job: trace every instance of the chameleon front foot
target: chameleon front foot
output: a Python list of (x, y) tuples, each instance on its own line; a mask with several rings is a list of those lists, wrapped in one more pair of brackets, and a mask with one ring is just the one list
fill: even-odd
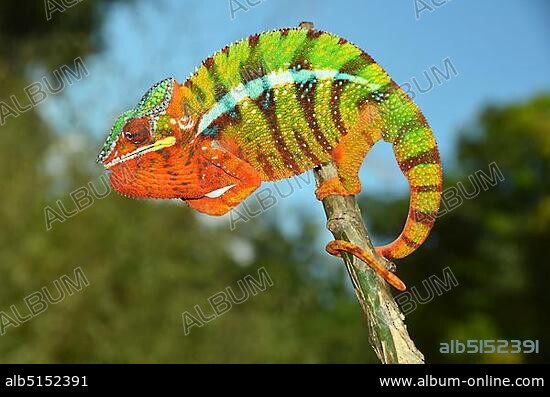
[(333, 177), (321, 183), (318, 187), (315, 192), (316, 197), (320, 202), (327, 197), (332, 195), (345, 196), (350, 194), (345, 188), (338, 177)]
[(393, 273), (380, 264), (373, 256), (359, 246), (349, 242), (341, 240), (335, 240), (328, 243), (325, 250), (330, 254), (336, 256), (341, 256), (341, 252), (346, 252), (365, 262), (370, 267), (387, 282), (399, 291), (405, 291), (407, 286)]

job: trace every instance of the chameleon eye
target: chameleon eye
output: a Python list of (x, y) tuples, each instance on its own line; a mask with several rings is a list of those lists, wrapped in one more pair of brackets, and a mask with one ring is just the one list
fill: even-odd
[(148, 141), (151, 137), (150, 130), (150, 125), (147, 119), (141, 118), (133, 119), (129, 121), (124, 125), (123, 130), (124, 137), (133, 144), (142, 144)]

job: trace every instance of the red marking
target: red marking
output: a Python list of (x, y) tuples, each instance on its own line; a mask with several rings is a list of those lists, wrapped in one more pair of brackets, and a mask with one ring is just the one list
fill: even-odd
[(362, 56), (358, 56), (348, 61), (340, 68), (340, 72), (349, 74), (354, 75), (362, 68), (370, 64), (361, 57)]
[[(273, 142), (285, 165), (287, 165), (292, 174), (297, 174), (302, 172), (302, 170), (293, 158), (292, 153), (289, 152), (284, 143), (276, 113), (276, 105), (274, 99), (274, 94), (272, 90), (265, 92), (254, 101), (265, 116)], [(262, 105), (266, 100), (268, 92), (270, 97), (267, 101), (267, 108)]]
[(437, 213), (431, 212), (428, 213), (412, 208), (409, 211), (409, 218), (415, 221), (431, 227), (432, 225), (435, 221), (437, 217)]
[(309, 29), (307, 33), (307, 37), (310, 39), (315, 39), (319, 37), (319, 36), (323, 34), (323, 32), (321, 31), (316, 30), (312, 29)]
[(410, 247), (416, 250), (418, 248), (422, 245), (422, 243), (418, 243), (412, 240), (408, 237), (405, 235), (404, 234), (401, 238), (402, 241)]
[(439, 184), (435, 185), (417, 186), (410, 186), (410, 188), (411, 192), (416, 193), (435, 192), (439, 192), (442, 190), (442, 186)]
[(211, 70), (214, 66), (214, 59), (213, 57), (209, 57), (203, 61), (204, 66), (209, 70)]
[(437, 147), (434, 148), (407, 159), (399, 163), (401, 170), (405, 173), (415, 167), (422, 164), (440, 164), (440, 159)]
[(261, 152), (257, 154), (257, 159), (258, 161), (261, 165), (265, 175), (267, 176), (268, 180), (272, 180), (276, 179), (276, 176), (273, 168), (272, 165), (269, 160), (265, 154)]
[(366, 52), (362, 52), (360, 55), (361, 58), (368, 62), (368, 64), (371, 64), (376, 63), (374, 59), (368, 54)]
[(250, 47), (254, 48), (258, 43), (260, 38), (260, 34), (257, 34), (249, 36), (248, 40)]
[(191, 79), (187, 79), (184, 83), (183, 85), (188, 88), (190, 89), (192, 88), (194, 83), (193, 82)]
[(330, 107), (331, 111), (331, 115), (333, 122), (341, 136), (347, 135), (347, 131), (344, 125), (342, 120), (340, 111), (339, 106), (341, 99), (341, 95), (343, 90), (350, 81), (344, 80), (339, 80), (341, 81), (334, 80), (331, 91)]
[(302, 108), (305, 117), (312, 134), (313, 134), (315, 139), (325, 152), (329, 152), (330, 145), (321, 130), (315, 118), (315, 99), (316, 83), (311, 83), (311, 88), (308, 88), (309, 84), (305, 82), (306, 86), (300, 88), (300, 84), (295, 84), (296, 96)]
[(310, 149), (307, 143), (297, 130), (293, 130), (294, 135), (297, 142), (297, 143), (304, 154), (313, 164), (314, 165), (319, 165), (320, 161)]

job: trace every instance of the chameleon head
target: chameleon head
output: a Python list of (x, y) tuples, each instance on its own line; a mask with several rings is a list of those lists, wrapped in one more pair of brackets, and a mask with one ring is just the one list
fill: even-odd
[(185, 160), (181, 142), (183, 129), (195, 126), (192, 122), (182, 124), (182, 111), (180, 85), (172, 78), (167, 78), (153, 85), (142, 98), (136, 107), (125, 112), (117, 118), (96, 160), (110, 171), (110, 180), (114, 189), (121, 194), (132, 197), (155, 198), (173, 198), (182, 196), (181, 187), (186, 173), (182, 165)]

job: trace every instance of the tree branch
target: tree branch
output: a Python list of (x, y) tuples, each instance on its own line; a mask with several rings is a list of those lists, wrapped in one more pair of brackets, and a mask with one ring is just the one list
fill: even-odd
[[(400, 311), (391, 294), (385, 281), (363, 262), (351, 255), (344, 252), (342, 258), (352, 281), (356, 295), (367, 321), (370, 337), (370, 341), (378, 357), (382, 363), (424, 363), (424, 358), (422, 354), (416, 347), (408, 334), (403, 315)], [(368, 232), (363, 222), (360, 211), (354, 196), (329, 196), (322, 201), (327, 218), (327, 227), (332, 233), (335, 239), (348, 241), (362, 247), (379, 260), (380, 264), (386, 267), (391, 267), (392, 263), (377, 255), (370, 240)], [(336, 169), (332, 163), (316, 168), (314, 172), (317, 185), (337, 175)]]
[[(351, 278), (356, 295), (367, 321), (370, 337), (370, 341), (378, 357), (382, 363), (424, 363), (424, 356), (416, 347), (409, 335), (404, 320), (404, 316), (400, 311), (389, 290), (385, 281), (363, 262), (349, 254), (342, 252), (342, 259)], [(378, 255), (374, 249), (354, 196), (329, 196), (322, 201), (327, 218), (327, 227), (332, 233), (335, 239), (348, 241), (363, 248), (377, 259), (382, 266), (389, 268), (394, 266), (391, 262)], [(317, 185), (337, 175), (336, 167), (332, 164), (328, 164), (319, 167), (314, 170)], [(309, 22), (302, 22), (299, 27), (313, 29), (313, 24)]]

